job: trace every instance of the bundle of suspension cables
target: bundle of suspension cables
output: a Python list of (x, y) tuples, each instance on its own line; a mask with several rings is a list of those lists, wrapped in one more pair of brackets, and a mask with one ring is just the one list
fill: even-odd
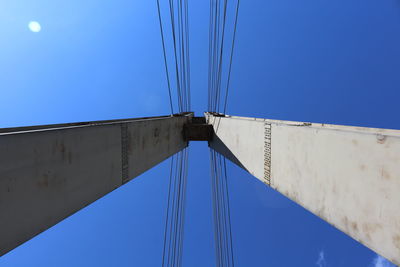
[[(223, 0), (210, 0), (209, 44), (208, 88), (208, 108), (209, 112), (226, 114), (228, 96), (231, 78), (233, 55), (235, 45), (236, 33), (240, 0), (233, 1)], [(226, 163), (226, 159), (221, 155), (210, 148), (211, 181), (212, 203), (214, 222), (214, 230), (216, 265), (218, 267), (226, 267), (235, 265), (234, 258), (234, 253), (231, 224), (231, 217), (229, 201), (229, 192)], [(233, 13), (231, 21), (233, 21), (233, 29), (228, 27), (229, 13)], [(229, 32), (231, 32), (231, 38), (229, 42), (226, 41)], [(228, 61), (224, 60), (227, 56)]]
[[(159, 0), (157, 0), (157, 5), (164, 61), (170, 105), (171, 115), (174, 114), (174, 105), (173, 96), (176, 96), (178, 109), (179, 113), (187, 112), (191, 110), (190, 85), (189, 29), (188, 16), (188, 4), (187, 0), (172, 0), (164, 1), (169, 19), (163, 21), (161, 14), (162, 7)], [(188, 148), (185, 148), (172, 157), (171, 161), (165, 224), (162, 260), (162, 266), (182, 266), (183, 245), (186, 198), (187, 173), (188, 167)], [(173, 53), (172, 60), (172, 76), (168, 63), (166, 30), (165, 25), (169, 25)], [(172, 90), (173, 85), (177, 90)]]
[[(164, 10), (160, 4), (160, 0), (157, 0), (157, 5), (160, 29), (171, 114), (174, 114), (174, 96), (176, 96), (179, 113), (187, 112), (191, 109), (189, 32), (188, 11), (188, 0), (163, 0), (169, 19), (163, 20), (161, 11)], [(210, 0), (209, 47), (208, 86), (208, 112), (225, 113), (226, 109), (231, 75), (233, 54), (235, 43), (239, 4), (239, 0)], [(162, 261), (162, 266), (182, 266), (187, 176), (188, 164), (188, 149), (186, 148), (172, 157), (171, 163), (164, 235), (164, 241)], [(230, 216), (228, 183), (225, 158), (210, 149), (212, 200), (216, 262), (216, 266), (234, 266), (234, 262)], [(233, 29), (231, 29), (232, 36), (228, 46), (225, 40), (228, 35), (227, 25), (229, 9), (233, 11)], [(166, 25), (169, 25), (173, 56), (168, 57), (167, 50)], [(172, 62), (172, 73), (170, 70), (168, 62)], [(224, 58), (228, 54), (228, 64), (226, 64)], [(172, 90), (173, 86), (177, 90)]]

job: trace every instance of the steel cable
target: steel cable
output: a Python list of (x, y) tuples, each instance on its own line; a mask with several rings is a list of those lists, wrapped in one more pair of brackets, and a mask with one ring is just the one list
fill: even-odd
[(229, 66), (227, 83), (226, 90), (223, 113), (224, 115), (226, 112), (226, 111), (228, 96), (229, 89), (231, 76), (232, 63), (233, 59), (233, 55), (236, 37), (237, 26), (240, 3), (240, 0), (237, 0), (236, 13), (235, 18), (234, 31), (233, 35), (232, 46), (230, 56), (230, 61)]
[[(223, 0), (223, 5), (221, 0), (210, 0), (209, 37), (209, 52), (208, 75), (208, 110), (211, 112), (215, 112), (220, 113), (221, 111), (225, 114), (226, 110), (231, 80), (232, 65), (237, 31), (238, 17), (240, 4), (240, 0), (233, 1)], [(225, 41), (227, 33), (228, 11), (232, 9), (234, 21), (232, 35), (232, 40), (226, 60), (225, 59), (226, 42)], [(226, 82), (226, 86), (222, 86)]]
[(215, 252), (216, 258), (216, 267), (234, 266), (233, 243), (232, 236), (230, 207), (229, 202), (229, 191), (226, 167), (226, 160), (219, 154), (210, 148), (210, 164), (211, 182), (212, 204), (214, 227)]
[(166, 53), (165, 42), (161, 16), (160, 5), (159, 0), (157, 0), (157, 5), (159, 21), (161, 37), (163, 50), (164, 62), (167, 80), (167, 81), (169, 96), (171, 112), (172, 115), (174, 113), (172, 100), (171, 89), (169, 73), (167, 60)]
[(188, 149), (186, 148), (178, 153), (175, 161), (175, 157), (171, 160), (170, 175), (168, 190), (168, 196), (166, 212), (166, 218), (164, 230), (164, 241), (162, 262), (162, 266), (181, 266), (182, 264), (183, 247), (184, 237), (184, 226), (186, 210), (186, 192), (188, 168)]

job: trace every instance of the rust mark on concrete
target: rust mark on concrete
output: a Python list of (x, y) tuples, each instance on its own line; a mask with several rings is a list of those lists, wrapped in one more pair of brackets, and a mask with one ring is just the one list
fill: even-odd
[(354, 139), (353, 138), (352, 142), (356, 147), (358, 145), (358, 141)]
[(69, 156), (67, 152), (67, 148), (65, 144), (62, 141), (61, 143), (57, 140), (56, 140), (52, 148), (52, 153), (53, 157), (55, 155), (61, 154), (62, 161), (63, 160), (69, 160), (68, 158)]
[(55, 189), (63, 191), (64, 190), (63, 188), (67, 182), (67, 177), (59, 176), (56, 175), (50, 171), (47, 171), (47, 172), (41, 175), (39, 180), (36, 183), (36, 185), (40, 188), (45, 188), (52, 187), (52, 190)]
[(362, 230), (363, 232), (366, 236), (368, 240), (371, 240), (371, 234), (375, 233), (378, 229), (382, 229), (382, 226), (380, 224), (374, 223), (366, 223), (362, 224)]
[(366, 170), (366, 167), (363, 163), (362, 165), (361, 163), (360, 168), (362, 171)]
[(64, 154), (66, 152), (66, 148), (64, 144), (65, 143), (61, 143), (60, 148), (61, 153)]
[[(352, 221), (347, 218), (347, 216), (346, 216), (342, 218), (342, 222), (345, 227), (346, 231), (349, 232), (350, 232), (351, 229), (351, 232), (359, 232), (359, 227), (357, 223), (357, 222)], [(368, 233), (366, 234), (367, 238), (367, 239), (371, 239)]]
[(351, 222), (351, 229), (352, 227), (353, 231), (358, 232), (359, 228), (358, 230), (358, 224), (355, 222)]
[(379, 133), (376, 137), (377, 139), (377, 143), (382, 144), (384, 144), (387, 138), (387, 136), (380, 134)]

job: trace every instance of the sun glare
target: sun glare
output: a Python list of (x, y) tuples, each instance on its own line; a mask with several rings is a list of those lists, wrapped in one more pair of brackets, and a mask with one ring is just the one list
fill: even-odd
[(30, 21), (32, 22), (29, 22), (28, 26), (31, 31), (36, 33), (41, 31), (41, 24), (40, 26), (39, 22), (35, 21)]

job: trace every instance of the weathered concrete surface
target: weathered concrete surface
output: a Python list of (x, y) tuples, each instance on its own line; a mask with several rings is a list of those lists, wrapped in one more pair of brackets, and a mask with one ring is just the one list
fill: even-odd
[(210, 146), (270, 186), (355, 239), (396, 264), (400, 265), (400, 130), (391, 130), (320, 124), (237, 117), (217, 117), (206, 113), (208, 121), (214, 125), (215, 136)]
[(8, 129), (0, 129), (0, 256), (50, 227), (154, 166), (187, 146), (182, 134), (183, 125), (189, 120), (192, 114), (180, 116), (169, 116), (152, 118), (134, 119), (27, 127)]

